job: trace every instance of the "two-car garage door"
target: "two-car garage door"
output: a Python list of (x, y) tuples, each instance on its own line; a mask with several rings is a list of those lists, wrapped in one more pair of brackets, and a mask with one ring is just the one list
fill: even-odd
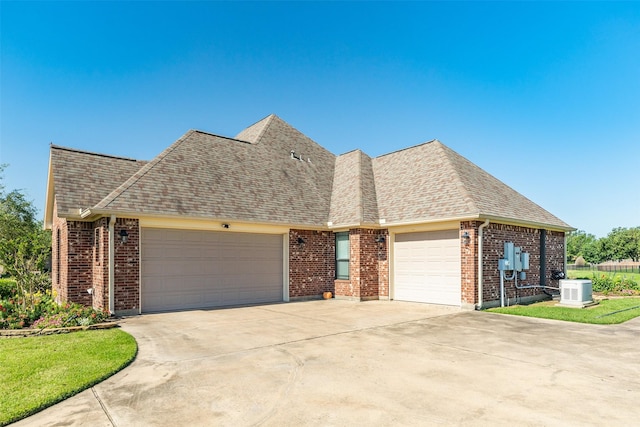
[(142, 311), (146, 312), (274, 302), (283, 300), (283, 239), (281, 235), (143, 228), (141, 243), (141, 276), (142, 281), (141, 298)]
[(461, 267), (460, 242), (457, 230), (436, 231), (396, 234), (394, 246), (394, 289), (393, 298), (399, 300), (461, 306)]

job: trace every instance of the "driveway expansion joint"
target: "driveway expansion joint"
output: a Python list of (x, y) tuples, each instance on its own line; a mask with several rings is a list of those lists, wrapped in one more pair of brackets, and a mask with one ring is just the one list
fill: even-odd
[(100, 397), (99, 396), (95, 388), (96, 387), (91, 387), (91, 390), (94, 396), (100, 405), (104, 413), (113, 427), (117, 427), (117, 425), (111, 416), (104, 403)]

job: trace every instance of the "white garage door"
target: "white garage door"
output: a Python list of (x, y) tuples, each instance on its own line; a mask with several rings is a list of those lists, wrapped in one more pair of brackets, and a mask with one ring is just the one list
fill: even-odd
[(400, 300), (459, 306), (461, 302), (461, 276), (460, 245), (458, 230), (445, 230), (428, 232), (395, 234), (394, 255), (394, 299)]
[(142, 311), (161, 311), (283, 301), (283, 236), (278, 235), (142, 228), (141, 265), (142, 278), (141, 300)]

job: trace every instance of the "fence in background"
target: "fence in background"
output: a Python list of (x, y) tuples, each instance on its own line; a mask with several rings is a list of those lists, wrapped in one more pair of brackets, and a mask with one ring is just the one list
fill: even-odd
[(606, 264), (592, 265), (578, 266), (574, 264), (567, 264), (567, 270), (592, 271), (596, 272), (599, 271), (603, 272), (620, 273), (640, 273), (640, 264)]

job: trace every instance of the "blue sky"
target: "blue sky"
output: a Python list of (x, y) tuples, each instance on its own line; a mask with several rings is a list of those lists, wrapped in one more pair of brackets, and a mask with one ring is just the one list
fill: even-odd
[(273, 112), (337, 155), (358, 148), (373, 157), (436, 138), (571, 225), (601, 237), (616, 227), (640, 226), (640, 5), (636, 2), (406, 2), (19, 2), (1, 1), (0, 108), (0, 162), (9, 164), (3, 180), (8, 189), (23, 189), (42, 212), (45, 197), (49, 143), (149, 161), (191, 128), (231, 136)]

